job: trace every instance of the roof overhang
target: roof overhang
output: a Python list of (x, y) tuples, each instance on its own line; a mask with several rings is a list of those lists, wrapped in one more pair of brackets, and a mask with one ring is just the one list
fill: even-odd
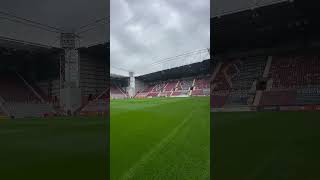
[(224, 16), (211, 18), (211, 46), (214, 50), (214, 55), (237, 50), (244, 50), (262, 48), (270, 48), (280, 44), (299, 42), (301, 44), (309, 39), (315, 40), (320, 39), (319, 33), (320, 27), (320, 22), (317, 18), (320, 14), (320, 5), (317, 1), (308, 2), (300, 0), (297, 0), (293, 2), (287, 1), (257, 8), (226, 15)]

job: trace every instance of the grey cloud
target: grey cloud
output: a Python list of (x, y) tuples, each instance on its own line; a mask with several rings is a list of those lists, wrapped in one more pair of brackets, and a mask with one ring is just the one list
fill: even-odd
[[(128, 70), (132, 70), (138, 73), (148, 69), (152, 71), (152, 67), (147, 65), (159, 60), (159, 58), (164, 58), (177, 55), (185, 52), (210, 47), (209, 33), (210, 29), (210, 13), (209, 0), (186, 1), (184, 0), (141, 0), (137, 1), (127, 0), (111, 0), (111, 30), (110, 34), (111, 38), (110, 42), (111, 50), (111, 67), (120, 67)], [(116, 69), (110, 69), (116, 72)]]

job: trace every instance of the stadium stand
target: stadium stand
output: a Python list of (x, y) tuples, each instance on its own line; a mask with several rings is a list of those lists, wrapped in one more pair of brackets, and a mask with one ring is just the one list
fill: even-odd
[[(250, 57), (242, 58), (234, 60), (227, 61), (222, 63), (221, 67), (218, 71), (216, 77), (212, 80), (211, 91), (213, 96), (219, 95), (216, 98), (221, 102), (213, 104), (220, 106), (223, 105), (222, 102), (229, 106), (247, 106), (253, 103), (253, 95), (255, 91), (255, 84), (257, 79), (262, 76), (265, 69), (266, 59), (265, 57), (256, 57)], [(227, 100), (220, 101), (221, 98)]]
[[(236, 12), (227, 12), (220, 15), (211, 17), (211, 26), (216, 28), (211, 38), (213, 39), (211, 46), (215, 47), (213, 59), (211, 65), (212, 70), (211, 87), (211, 106), (213, 110), (222, 110), (234, 107), (242, 108), (247, 106), (247, 110), (251, 110), (255, 109), (262, 110), (266, 107), (273, 110), (289, 109), (294, 110), (309, 109), (320, 110), (320, 77), (319, 30), (320, 24), (314, 15), (319, 13), (311, 4), (298, 0), (296, 1), (284, 1), (267, 5), (267, 4), (248, 10), (243, 9)], [(277, 19), (282, 12), (286, 12), (286, 16)], [(234, 29), (239, 30), (234, 33)]]
[[(263, 93), (262, 100), (270, 98), (274, 99), (274, 103), (262, 101), (261, 104), (264, 105), (266, 104), (271, 105), (297, 105), (316, 104), (320, 104), (319, 97), (320, 69), (319, 56), (312, 53), (305, 53), (300, 51), (296, 51), (291, 53), (287, 55), (278, 56), (274, 56), (269, 73), (270, 81), (271, 86), (267, 92)], [(277, 98), (273, 96), (280, 96)]]
[(157, 97), (165, 97), (186, 96), (190, 96), (188, 95), (197, 96), (208, 96), (210, 95), (209, 80), (207, 76), (203, 77), (192, 77), (187, 79), (181, 78), (183, 79), (171, 79), (167, 81), (161, 81), (157, 83), (155, 83), (147, 84), (145, 90), (144, 88), (141, 92), (137, 92), (136, 97), (135, 95), (136, 98)]
[(320, 83), (320, 65), (319, 56), (314, 56), (306, 54), (299, 55), (274, 57), (270, 72), (271, 77), (273, 81), (272, 85), (272, 89), (284, 89), (297, 88), (311, 85), (315, 85)]
[(15, 73), (11, 73), (7, 75), (1, 75), (0, 80), (1, 85), (2, 83), (2, 87), (0, 90), (0, 94), (6, 102), (33, 102), (37, 101), (37, 99), (33, 92), (31, 91)]
[(178, 89), (182, 91), (186, 91), (190, 90), (190, 86), (191, 87), (193, 83), (193, 79), (182, 79), (179, 83), (178, 87), (179, 86), (182, 87)]
[(111, 84), (110, 89), (110, 95), (112, 99), (123, 99), (128, 97), (128, 96), (124, 90), (115, 84)]
[(267, 65), (267, 56), (259, 57), (241, 58), (241, 60), (223, 62), (222, 66), (216, 77), (212, 80), (211, 84), (212, 108), (234, 106), (252, 106), (257, 93), (256, 89), (257, 81), (264, 77), (264, 72), (268, 72), (266, 76), (267, 80), (267, 86), (265, 90), (263, 90), (259, 101), (258, 102), (258, 106), (283, 106), (306, 105), (315, 105), (320, 104), (320, 66), (319, 55), (312, 53), (305, 53), (300, 50), (297, 50), (284, 55), (276, 55), (270, 54), (269, 56), (273, 57), (269, 68)]
[(4, 102), (2, 104), (7, 111), (10, 116), (15, 117), (38, 117), (43, 116), (47, 114), (53, 114), (55, 111), (51, 105), (41, 100), (36, 93), (35, 90), (28, 86), (28, 84), (21, 79), (17, 74), (13, 73), (9, 73), (5, 75), (1, 75), (0, 80), (1, 85), (2, 83), (2, 87), (0, 90), (0, 96)]
[(171, 81), (167, 83), (165, 87), (165, 91), (172, 91), (177, 87), (178, 81)]
[(293, 90), (289, 91), (268, 91), (264, 92), (262, 97), (260, 101), (260, 105), (265, 106), (269, 106), (284, 105), (282, 106), (290, 105), (294, 105), (295, 103), (296, 95), (296, 91), (292, 91)]
[(194, 79), (194, 83), (191, 94), (193, 96), (209, 96), (210, 94), (210, 76), (205, 76), (207, 77), (199, 77), (198, 79), (198, 77)]
[[(143, 98), (166, 97), (177, 97), (200, 96), (210, 96), (210, 77), (209, 70), (210, 60), (204, 60), (204, 61), (169, 69), (148, 74), (142, 75), (135, 77), (139, 84), (136, 88), (136, 92), (133, 98)], [(122, 77), (125, 85), (121, 87), (128, 87), (129, 77)], [(117, 89), (114, 88), (110, 90), (111, 97)], [(111, 79), (111, 82), (116, 80)], [(128, 89), (124, 88), (122, 89)]]
[[(96, 112), (104, 114), (107, 112), (102, 110), (107, 103), (109, 98), (109, 90), (107, 78), (109, 73), (109, 68), (105, 58), (105, 51), (107, 44), (101, 44), (78, 49), (79, 55), (79, 75), (80, 103), (80, 107), (71, 113), (65, 110), (64, 105), (61, 104), (61, 90), (65, 84), (61, 83), (64, 76), (61, 75), (61, 63), (65, 53), (62, 49), (32, 44), (31, 45), (18, 41), (4, 40), (0, 39), (0, 56), (2, 60), (0, 70), (0, 82), (1, 86), (0, 91), (1, 108), (0, 116), (4, 116), (13, 118), (36, 117), (63, 115), (70, 115), (80, 113), (82, 108), (90, 109), (90, 106), (94, 106), (94, 101), (98, 104)], [(103, 108), (99, 106), (103, 104)]]

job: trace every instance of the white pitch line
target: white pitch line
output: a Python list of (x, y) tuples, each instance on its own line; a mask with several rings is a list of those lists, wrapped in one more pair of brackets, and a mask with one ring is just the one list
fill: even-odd
[(155, 146), (147, 153), (138, 161), (127, 171), (126, 171), (120, 179), (121, 180), (127, 180), (132, 178), (135, 174), (138, 169), (144, 166), (147, 162), (151, 160), (153, 155), (160, 151), (162, 149), (163, 149), (166, 144), (171, 141), (183, 126), (191, 117), (193, 113), (194, 112), (190, 112), (190, 114), (185, 118), (184, 118), (182, 122), (178, 125), (165, 137)]

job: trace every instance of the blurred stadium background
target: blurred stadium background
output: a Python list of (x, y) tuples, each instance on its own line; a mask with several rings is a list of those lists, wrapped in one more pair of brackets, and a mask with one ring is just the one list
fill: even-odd
[[(318, 14), (317, 7), (313, 2), (305, 2), (297, 0), (293, 1), (270, 1), (266, 0), (254, 1), (247, 0), (230, 10), (230, 6), (226, 5), (225, 11), (218, 9), (212, 15), (211, 21), (212, 31), (212, 44), (214, 57), (211, 63), (213, 74), (211, 85), (212, 110), (216, 111), (228, 109), (233, 110), (253, 111), (258, 110), (318, 110), (320, 102), (320, 80), (319, 75), (320, 71), (319, 54), (319, 23), (316, 18)], [(223, 3), (220, 0), (221, 5), (216, 1), (218, 7), (223, 7)]]
[[(69, 13), (68, 6), (63, 6), (60, 13), (54, 11), (47, 17), (41, 17), (36, 12), (22, 11), (14, 11), (17, 9), (9, 9), (0, 11), (1, 28), (0, 35), (0, 54), (1, 58), (0, 79), (1, 86), (0, 95), (0, 116), (3, 118), (13, 118), (36, 117), (78, 114), (87, 103), (93, 99), (102, 98), (106, 99), (108, 86), (109, 68), (109, 42), (108, 38), (109, 26), (109, 17), (102, 17), (103, 13), (96, 12), (80, 20), (76, 19), (72, 21), (67, 20), (72, 17), (76, 18), (80, 12), (76, 11), (71, 17), (61, 17), (61, 13)], [(106, 112), (106, 107), (99, 112), (102, 113)], [(42, 5), (44, 9), (48, 6)], [(43, 23), (43, 19), (48, 20)], [(26, 13), (30, 15), (25, 17)], [(52, 6), (57, 5), (53, 3)]]
[(320, 179), (316, 168), (320, 158), (317, 152), (320, 148), (318, 142), (320, 135), (316, 129), (319, 127), (320, 91), (319, 20), (319, 5), (316, 1), (288, 0), (243, 0), (241, 1), (212, 1), (211, 6), (211, 68), (212, 72), (211, 91), (211, 177), (215, 179), (275, 179), (279, 180), (288, 179)]

